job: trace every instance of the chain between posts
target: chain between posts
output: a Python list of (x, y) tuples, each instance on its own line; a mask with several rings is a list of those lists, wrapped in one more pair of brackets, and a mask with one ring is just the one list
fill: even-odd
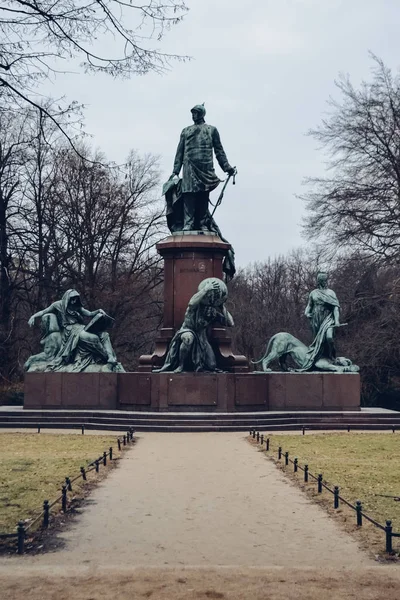
[[(330, 487), (323, 480), (323, 474), (314, 475), (309, 471), (308, 463), (302, 467), (299, 463), (297, 457), (291, 460), (288, 451), (284, 452), (281, 446), (278, 447), (278, 461), (281, 461), (284, 455), (285, 466), (292, 462), (295, 474), (299, 470), (304, 471), (304, 482), (308, 483), (310, 478), (317, 482), (318, 489), (318, 493), (322, 493), (324, 488), (334, 496), (334, 509), (338, 509), (341, 502), (356, 512), (357, 526), (362, 527), (364, 519), (385, 532), (386, 544), (385, 548), (387, 553), (393, 553), (393, 537), (400, 538), (400, 533), (393, 532), (392, 520), (386, 520), (385, 526), (381, 524), (364, 512), (361, 501), (357, 500), (355, 505), (350, 503), (340, 495), (340, 490), (339, 486)], [(250, 435), (253, 439), (257, 438), (257, 441), (263, 446), (265, 440), (265, 451), (270, 452), (270, 438), (264, 439), (264, 434), (261, 434), (252, 428)], [(305, 427), (303, 426), (301, 430), (303, 435), (305, 435)], [(350, 432), (350, 427), (348, 424), (347, 431)], [(395, 434), (395, 428), (393, 425), (392, 429)]]
[[(62, 512), (66, 513), (68, 509), (68, 492), (72, 492), (72, 484), (79, 479), (87, 480), (87, 473), (95, 469), (98, 473), (100, 464), (107, 465), (107, 457), (111, 462), (113, 459), (113, 448), (110, 446), (108, 452), (104, 451), (102, 456), (87, 465), (87, 467), (80, 467), (80, 474), (73, 478), (65, 477), (65, 482), (62, 486), (60, 495), (50, 503), (48, 499), (44, 500), (42, 510), (27, 526), (23, 520), (18, 522), (16, 533), (0, 534), (0, 539), (9, 539), (16, 538), (17, 542), (17, 554), (24, 554), (25, 548), (25, 541), (27, 533), (37, 522), (41, 520), (41, 527), (46, 530), (49, 526), (50, 520), (50, 514), (51, 508), (61, 501), (61, 508)], [(131, 426), (123, 438), (125, 438), (124, 445), (133, 441), (134, 437), (134, 430)], [(121, 437), (117, 438), (118, 449), (121, 450)], [(82, 435), (85, 431), (85, 426), (82, 424)], [(40, 433), (40, 425), (38, 425), (38, 433)]]

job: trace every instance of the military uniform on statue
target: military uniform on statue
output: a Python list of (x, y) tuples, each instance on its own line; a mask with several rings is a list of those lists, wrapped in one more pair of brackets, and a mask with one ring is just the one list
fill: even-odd
[[(204, 122), (206, 111), (203, 105), (197, 105), (191, 109), (192, 117), (194, 124), (187, 127), (182, 131), (176, 153), (173, 170), (170, 180), (178, 187), (174, 205), (170, 214), (171, 231), (177, 231), (178, 226), (184, 231), (204, 230), (209, 231), (209, 217), (208, 213), (209, 195), (221, 182), (215, 172), (213, 164), (213, 151), (222, 170), (230, 175), (235, 174), (235, 168), (230, 165), (223, 148), (217, 128)], [(182, 181), (177, 180), (183, 166), (183, 172)]]
[[(210, 201), (210, 192), (216, 189), (221, 182), (214, 169), (213, 160), (213, 152), (222, 170), (228, 174), (228, 180), (236, 175), (236, 168), (230, 165), (223, 148), (217, 128), (206, 123), (204, 118), (206, 113), (204, 105), (197, 105), (190, 110), (194, 124), (182, 130), (176, 153), (173, 169), (173, 173), (168, 181), (163, 185), (163, 191), (166, 201), (167, 224), (172, 234), (192, 231), (210, 233), (219, 237), (224, 243), (229, 243), (223, 236), (209, 209)], [(223, 260), (223, 270), (227, 279), (231, 279), (235, 273), (235, 260), (234, 249), (230, 247)], [(223, 190), (217, 204), (221, 202), (224, 190)], [(182, 179), (178, 178), (183, 167)]]

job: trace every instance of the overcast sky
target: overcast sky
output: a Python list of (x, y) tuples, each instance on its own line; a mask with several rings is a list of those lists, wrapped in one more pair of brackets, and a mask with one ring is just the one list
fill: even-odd
[(206, 102), (207, 122), (218, 127), (229, 161), (238, 168), (237, 186), (229, 186), (223, 204), (216, 213), (218, 225), (235, 248), (239, 266), (284, 253), (307, 243), (301, 236), (302, 203), (295, 196), (302, 192), (303, 177), (319, 175), (324, 172), (324, 158), (313, 140), (305, 135), (308, 129), (318, 124), (327, 108), (326, 102), (330, 95), (337, 96), (334, 80), (340, 72), (349, 73), (354, 84), (369, 76), (371, 65), (368, 49), (379, 56), (396, 71), (400, 64), (400, 3), (396, 0), (186, 0), (190, 10), (183, 22), (171, 30), (158, 46), (163, 51), (193, 56), (192, 62), (174, 64), (172, 70), (163, 76), (153, 74), (124, 81), (116, 81), (104, 76), (60, 75), (54, 85), (45, 89), (54, 96), (63, 94), (86, 105), (86, 130), (93, 135), (93, 144), (105, 151), (110, 161), (123, 162), (131, 148), (160, 155), (164, 179), (169, 178), (181, 129), (191, 123), (190, 108), (195, 104)]

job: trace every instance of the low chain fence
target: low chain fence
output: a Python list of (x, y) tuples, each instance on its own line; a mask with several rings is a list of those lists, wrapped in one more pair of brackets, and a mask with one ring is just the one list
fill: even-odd
[[(333, 509), (339, 509), (341, 502), (356, 513), (356, 523), (358, 527), (362, 527), (364, 519), (385, 533), (385, 551), (389, 554), (393, 554), (393, 538), (400, 538), (400, 533), (393, 532), (392, 521), (387, 519), (384, 526), (363, 511), (362, 502), (358, 499), (354, 505), (340, 495), (340, 487), (331, 485), (324, 481), (323, 474), (320, 473), (316, 475), (310, 472), (308, 464), (301, 465), (296, 457), (292, 460), (287, 452), (280, 445), (277, 450), (277, 457), (278, 461), (284, 461), (284, 466), (293, 465), (293, 472), (296, 473), (302, 471), (304, 475), (304, 483), (309, 483), (311, 480), (316, 482), (319, 495), (325, 490), (333, 495)], [(254, 429), (251, 429), (250, 434), (251, 438), (257, 442), (268, 453), (272, 451), (270, 439)], [(303, 435), (305, 434), (305, 427), (301, 428)]]
[[(51, 509), (56, 505), (61, 503), (61, 510), (64, 514), (67, 513), (69, 508), (68, 493), (73, 491), (73, 483), (79, 480), (87, 481), (87, 474), (93, 471), (99, 473), (101, 466), (106, 466), (108, 461), (114, 460), (113, 451), (113, 447), (110, 447), (108, 451), (104, 451), (102, 455), (88, 464), (80, 467), (80, 473), (73, 478), (65, 477), (65, 482), (62, 486), (60, 495), (52, 501), (45, 499), (43, 502), (42, 508), (32, 520), (26, 525), (26, 521), (20, 520), (17, 525), (15, 533), (0, 533), (0, 540), (15, 540), (17, 553), (20, 555), (24, 554), (25, 548), (25, 541), (28, 533), (39, 523), (39, 529), (46, 530), (49, 526), (51, 513)], [(125, 434), (117, 437), (117, 445), (119, 451), (134, 442), (134, 431), (132, 427)], [(81, 429), (83, 435), (86, 427), (82, 424)], [(38, 433), (40, 433), (40, 425), (38, 425)]]

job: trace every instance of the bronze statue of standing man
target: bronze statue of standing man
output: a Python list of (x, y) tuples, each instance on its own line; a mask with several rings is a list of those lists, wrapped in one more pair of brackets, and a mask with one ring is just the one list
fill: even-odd
[(171, 204), (170, 220), (174, 221), (172, 225), (174, 231), (181, 229), (186, 231), (199, 230), (208, 231), (210, 215), (208, 211), (209, 193), (215, 189), (221, 181), (215, 173), (213, 163), (213, 151), (222, 170), (230, 175), (234, 175), (236, 171), (229, 163), (223, 148), (218, 131), (215, 127), (206, 123), (204, 119), (206, 113), (204, 105), (196, 105), (191, 111), (194, 124), (183, 129), (176, 153), (171, 181), (178, 177), (183, 166), (183, 176), (177, 191), (177, 197), (180, 201), (183, 213), (179, 216), (173, 215)]

